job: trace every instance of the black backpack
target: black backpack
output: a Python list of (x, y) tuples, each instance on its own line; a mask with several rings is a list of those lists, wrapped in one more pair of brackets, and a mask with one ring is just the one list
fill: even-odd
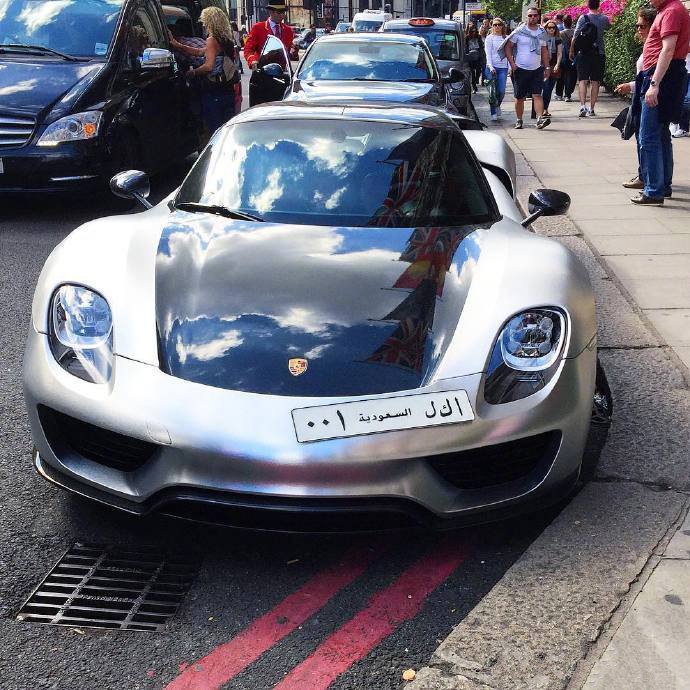
[(574, 39), (576, 52), (585, 54), (594, 52), (598, 50), (598, 31), (596, 26), (585, 14), (583, 25), (577, 33)]

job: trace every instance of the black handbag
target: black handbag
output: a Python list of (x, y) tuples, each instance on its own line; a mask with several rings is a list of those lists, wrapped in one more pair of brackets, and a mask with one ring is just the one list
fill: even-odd
[(637, 129), (637, 124), (631, 107), (626, 107), (620, 112), (612, 122), (610, 126), (617, 128), (621, 133), (621, 137), (625, 140), (629, 140), (635, 133)]

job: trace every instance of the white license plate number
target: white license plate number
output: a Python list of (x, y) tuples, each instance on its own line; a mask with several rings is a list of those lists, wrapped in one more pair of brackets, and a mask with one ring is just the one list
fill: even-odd
[(294, 409), (292, 414), (297, 440), (302, 443), (392, 431), (429, 427), (471, 421), (474, 416), (467, 393), (463, 390), (450, 391), (369, 399), (343, 403)]

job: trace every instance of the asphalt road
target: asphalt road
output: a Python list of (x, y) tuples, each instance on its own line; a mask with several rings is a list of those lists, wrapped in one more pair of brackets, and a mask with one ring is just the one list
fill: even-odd
[[(474, 607), (552, 519), (554, 513), (459, 531), (443, 536), (415, 532), (391, 536), (300, 536), (266, 535), (192, 525), (166, 518), (134, 519), (69, 496), (40, 479), (31, 468), (31, 445), (21, 390), (21, 361), (33, 290), (44, 259), (61, 239), (81, 222), (112, 212), (112, 203), (105, 197), (85, 199), (23, 199), (3, 203), (0, 218), (0, 474), (3, 490), (0, 531), (0, 687), (77, 689), (172, 687), (291, 688), (398, 688), (404, 670), (424, 665), (440, 641)], [(43, 625), (15, 620), (18, 609), (63, 553), (75, 542), (164, 551), (200, 564), (199, 573), (179, 610), (162, 632), (125, 632)], [(154, 198), (160, 198), (178, 183), (184, 167), (154, 183)]]

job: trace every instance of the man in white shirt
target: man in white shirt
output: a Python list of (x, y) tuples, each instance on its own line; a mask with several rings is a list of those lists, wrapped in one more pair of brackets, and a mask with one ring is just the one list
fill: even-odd
[(542, 94), (544, 80), (550, 77), (549, 58), (545, 33), (539, 25), (539, 12), (535, 7), (530, 7), (527, 12), (527, 23), (520, 26), (510, 35), (505, 45), (505, 55), (508, 60), (513, 77), (514, 90), (515, 94), (516, 129), (523, 129), (524, 100), (527, 96), (531, 94), (537, 118), (536, 128), (543, 129), (551, 123), (550, 118), (543, 116), (544, 108)]

